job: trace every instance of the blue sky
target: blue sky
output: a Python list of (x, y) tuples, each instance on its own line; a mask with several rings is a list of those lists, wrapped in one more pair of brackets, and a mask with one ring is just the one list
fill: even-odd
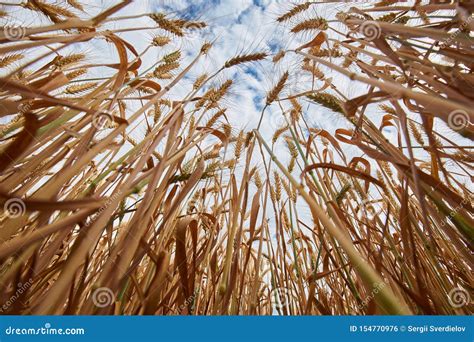
[[(191, 37), (176, 40), (163, 49), (154, 48), (142, 58), (142, 71), (150, 66), (167, 53), (180, 49), (183, 55), (182, 65), (189, 63), (205, 41), (213, 41), (213, 47), (208, 56), (192, 69), (187, 78), (187, 82), (182, 82), (172, 90), (171, 96), (181, 97), (187, 94), (194, 80), (201, 75), (203, 70), (211, 74), (218, 69), (229, 59), (239, 54), (262, 52), (274, 54), (282, 48), (296, 47), (308, 41), (312, 36), (296, 36), (289, 34), (289, 26), (277, 25), (274, 19), (297, 3), (283, 0), (142, 0), (133, 2), (113, 16), (127, 16), (143, 13), (164, 12), (175, 18), (179, 17), (207, 22), (209, 26), (205, 30), (192, 32)], [(285, 89), (284, 95), (303, 89), (304, 77), (297, 73), (300, 59), (292, 55), (282, 59), (277, 65), (271, 62), (271, 56), (265, 61), (227, 70), (219, 75), (211, 86), (218, 84), (230, 78), (235, 82), (223, 104), (229, 107), (228, 118), (235, 129), (251, 129), (256, 126), (265, 100), (266, 92), (271, 89), (285, 71), (289, 70), (292, 75), (289, 80), (294, 86), (290, 89)], [(147, 27), (151, 29), (121, 33), (120, 35), (140, 52), (147, 48), (154, 34), (161, 34), (152, 20), (146, 17), (107, 23), (107, 28), (114, 29), (136, 27)], [(94, 40), (89, 42), (74, 44), (72, 51), (86, 53), (90, 62), (102, 62), (117, 59), (115, 48), (102, 40)], [(268, 138), (282, 123), (279, 106), (273, 106), (266, 111), (262, 127), (262, 134)], [(84, 0), (85, 17), (94, 15), (116, 4), (117, 0)], [(12, 20), (20, 21), (11, 24), (36, 26), (50, 24), (46, 18), (36, 14), (28, 17), (12, 16)], [(312, 112), (312, 116), (307, 119), (319, 127), (331, 123), (333, 118), (324, 122), (317, 122), (319, 117), (326, 118), (334, 114)], [(104, 77), (104, 68), (91, 70), (89, 77)], [(324, 5), (317, 7), (324, 13)], [(114, 72), (105, 68), (106, 72)], [(340, 85), (344, 87), (343, 80)]]
[[(180, 17), (207, 22), (209, 26), (205, 30), (192, 32), (191, 36), (185, 39), (177, 39), (164, 49), (154, 48), (142, 58), (142, 71), (153, 64), (165, 54), (180, 49), (183, 55), (182, 65), (186, 65), (195, 57), (204, 41), (213, 41), (213, 47), (210, 52), (189, 74), (185, 80), (172, 89), (170, 97), (181, 98), (188, 93), (195, 79), (205, 72), (211, 74), (217, 70), (229, 59), (237, 55), (263, 51), (273, 55), (281, 48), (285, 49), (298, 47), (312, 39), (314, 34), (293, 35), (289, 32), (295, 21), (282, 25), (276, 23), (275, 19), (299, 1), (271, 0), (137, 0), (113, 16), (126, 16), (144, 13), (161, 12), (168, 13), (176, 18)], [(277, 64), (272, 63), (271, 56), (265, 61), (226, 70), (217, 77), (210, 86), (215, 86), (228, 79), (232, 79), (234, 84), (223, 103), (228, 109), (227, 116), (235, 131), (242, 129), (249, 130), (256, 127), (267, 91), (271, 89), (285, 71), (290, 70), (289, 86), (282, 92), (283, 96), (306, 90), (310, 83), (307, 75), (300, 72), (301, 58), (290, 53)], [(144, 27), (148, 29), (122, 33), (122, 37), (133, 45), (140, 52), (146, 49), (154, 35), (159, 33), (154, 22), (146, 16), (140, 18), (108, 23), (107, 28), (114, 29), (129, 27)], [(301, 100), (305, 110), (305, 118), (310, 127), (326, 129), (332, 133), (337, 128), (351, 127), (346, 120), (328, 110)], [(75, 52), (86, 52), (90, 63), (117, 60), (115, 48), (102, 40), (94, 40), (86, 43), (74, 45)], [(346, 78), (321, 66), (327, 77), (331, 77), (340, 92), (351, 98), (367, 92), (367, 85), (351, 82)], [(275, 104), (266, 111), (261, 128), (261, 134), (269, 140), (274, 131), (283, 124), (280, 108)], [(349, 9), (350, 4), (322, 4), (304, 14), (303, 18), (319, 16), (333, 16), (336, 12)], [(117, 0), (92, 0), (85, 3), (85, 16), (91, 16), (116, 4)], [(8, 24), (39, 25), (46, 25), (50, 22), (38, 15), (23, 17), (11, 17), (19, 22)], [(382, 117), (381, 112), (373, 108), (365, 113), (378, 125)], [(361, 155), (361, 151), (348, 145), (344, 146), (349, 156)], [(104, 68), (91, 69), (90, 77), (103, 77)], [(463, 139), (441, 126), (441, 131), (456, 140)], [(314, 88), (320, 88), (324, 84), (318, 81)], [(282, 154), (281, 158), (284, 162), (289, 155)], [(277, 146), (276, 151), (284, 150), (283, 146)]]

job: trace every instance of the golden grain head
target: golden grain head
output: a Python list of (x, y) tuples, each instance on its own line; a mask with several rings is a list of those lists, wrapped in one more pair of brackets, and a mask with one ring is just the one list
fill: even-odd
[(246, 63), (254, 62), (263, 60), (267, 57), (267, 53), (254, 53), (252, 54), (244, 55), (240, 55), (230, 59), (224, 65), (225, 68), (230, 68), (230, 67)]
[(289, 76), (289, 72), (287, 70), (281, 77), (273, 89), (267, 94), (266, 105), (270, 105), (272, 103), (277, 100), (278, 97), (282, 91), (287, 81)]
[(15, 62), (16, 62), (24, 58), (24, 56), (23, 54), (15, 53), (0, 58), (0, 68), (4, 68), (9, 66)]
[(333, 95), (328, 93), (322, 92), (320, 93), (316, 93), (307, 95), (307, 98), (335, 112), (337, 112), (343, 114), (345, 113), (342, 106), (340, 101)]
[(317, 30), (321, 30), (323, 31), (328, 29), (328, 24), (326, 20), (322, 18), (312, 18), (314, 19), (309, 19), (299, 23), (292, 28), (291, 31), (293, 33), (297, 33), (307, 31)]
[(311, 5), (313, 3), (309, 2), (307, 2), (300, 4), (296, 5), (290, 10), (281, 16), (277, 18), (277, 22), (283, 22), (288, 20), (292, 18), (296, 15), (303, 12), (308, 9)]
[(152, 41), (152, 45), (159, 47), (162, 47), (166, 45), (171, 42), (171, 38), (170, 38), (166, 36), (159, 35), (154, 37), (153, 37)]

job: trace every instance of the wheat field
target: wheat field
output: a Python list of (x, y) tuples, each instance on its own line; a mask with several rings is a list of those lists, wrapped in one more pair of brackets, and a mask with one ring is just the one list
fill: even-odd
[[(214, 30), (211, 22), (173, 12), (125, 13), (132, 0), (123, 0), (90, 15), (85, 1), (18, 0), (0, 3), (0, 76), (0, 310), (2, 314), (107, 315), (359, 315), (392, 314), (460, 315), (473, 313), (474, 218), (473, 214), (474, 56), (472, 1), (302, 1), (280, 4), (278, 13), (271, 13), (273, 25), (284, 31), (289, 43), (280, 51), (247, 47), (211, 70), (200, 70), (200, 61), (213, 59), (215, 40), (188, 43), (201, 30)], [(269, 86), (257, 90), (264, 101), (260, 112), (253, 113), (259, 124), (236, 126), (229, 93), (238, 92), (239, 74), (262, 65), (276, 67)], [(112, 57), (90, 56), (98, 44), (105, 44)], [(335, 128), (329, 131), (314, 124), (315, 120), (334, 120)], [(130, 32), (146, 32), (142, 42), (128, 40)], [(278, 125), (268, 137), (268, 117), (277, 118)], [(133, 25), (134, 17), (148, 21), (146, 28)], [(363, 90), (356, 97), (342, 82)], [(12, 24), (14, 18), (31, 18), (20, 25)], [(326, 4), (337, 10), (320, 11)], [(226, 78), (232, 71), (238, 78)], [(315, 113), (330, 113), (324, 118)]]

